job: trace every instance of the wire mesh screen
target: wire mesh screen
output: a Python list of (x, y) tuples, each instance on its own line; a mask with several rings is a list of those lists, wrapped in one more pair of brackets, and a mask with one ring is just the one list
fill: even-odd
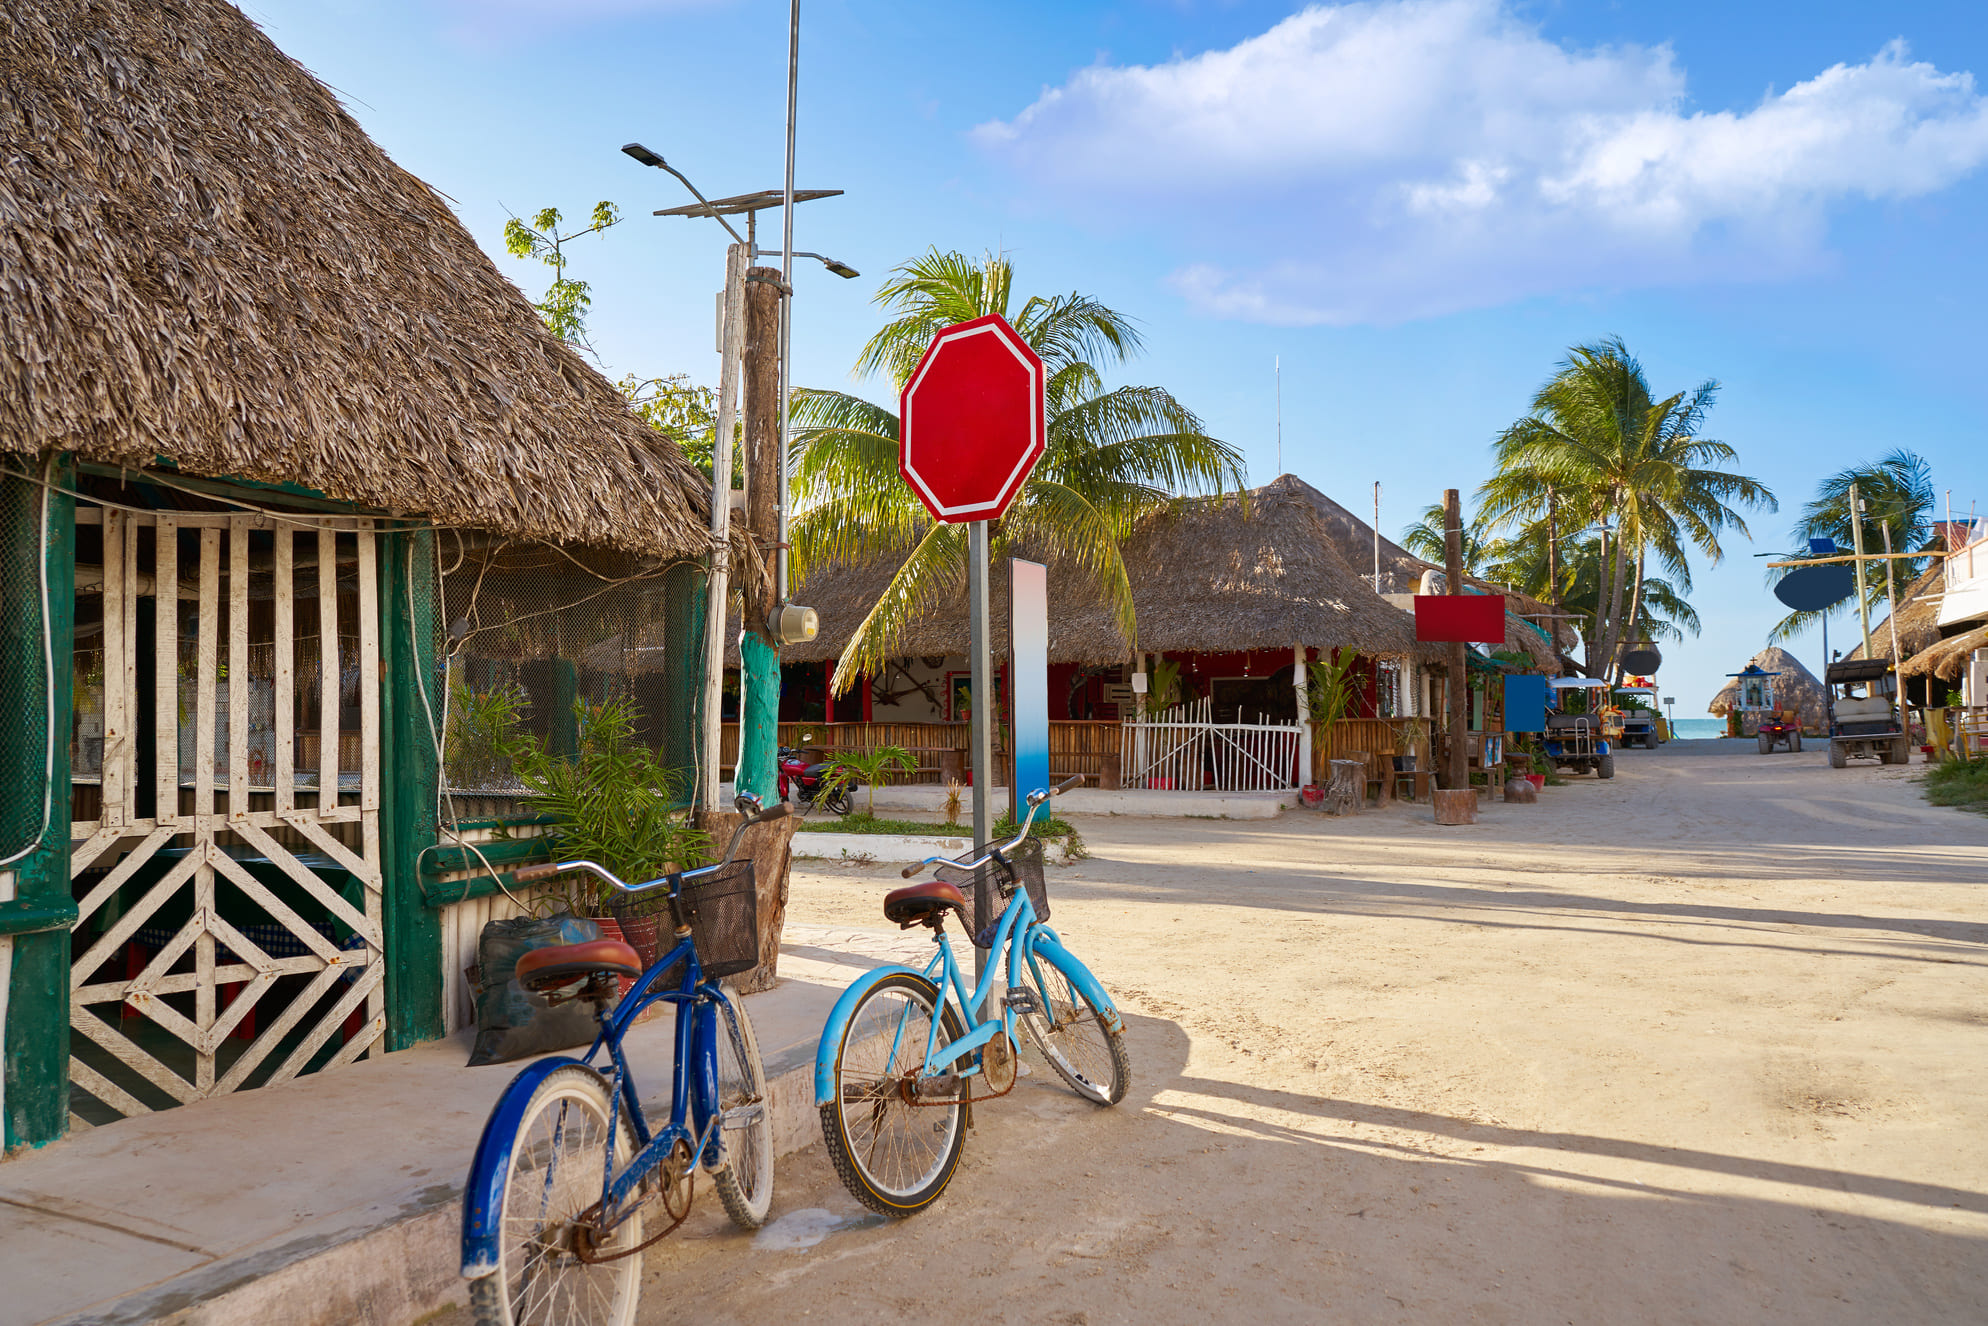
[[(44, 790), (48, 785), (48, 673), (41, 587), (42, 554), (42, 489), (30, 479), (8, 475), (0, 478), (0, 602), (6, 605), (0, 616), (0, 714), (8, 715), (8, 728), (0, 744), (0, 860), (25, 852), (41, 835), (44, 821)], [(67, 805), (58, 808), (58, 815), (67, 816)]]
[(694, 776), (697, 689), (702, 653), (704, 581), (701, 567), (685, 562), (664, 563), (625, 555), (539, 544), (457, 542), (449, 535), (440, 545), (443, 643), (448, 709), (443, 771), (448, 788), (457, 794), (504, 797), (524, 790), (501, 746), (516, 732), (539, 738), (555, 754), (572, 754), (578, 739), (577, 705), (631, 700), (638, 712), (637, 737), (680, 774), (687, 790)]

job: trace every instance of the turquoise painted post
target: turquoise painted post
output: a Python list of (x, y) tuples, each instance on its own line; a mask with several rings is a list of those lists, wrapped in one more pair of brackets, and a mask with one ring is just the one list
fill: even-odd
[[(0, 784), (0, 798), (14, 798), (27, 815), (3, 818), (42, 828), (34, 851), (14, 865), (14, 900), (0, 907), (0, 934), (12, 929), (11, 975), (5, 1009), (4, 1148), (39, 1147), (62, 1138), (68, 1119), (70, 928), (76, 915), (68, 874), (71, 785), (68, 739), (72, 717), (72, 667), (75, 561), (75, 498), (25, 478), (0, 479), (0, 577), (11, 587), (33, 585), (34, 591), (8, 609), (0, 651), (0, 719), (12, 745), (17, 738), (26, 776)], [(74, 489), (74, 460), (60, 456), (44, 472), (58, 489)], [(44, 644), (40, 588), (45, 573), (48, 596), (48, 645)], [(43, 527), (48, 539), (45, 559), (40, 546)], [(55, 739), (48, 741), (51, 712)]]
[(752, 631), (744, 632), (741, 644), (741, 677), (740, 744), (735, 780), (737, 793), (754, 795), (770, 806), (778, 799), (777, 784), (778, 713), (781, 682), (780, 651)]
[(384, 799), (384, 938), (387, 969), (387, 1047), (390, 1052), (443, 1036), (442, 936), (440, 912), (425, 905), (420, 869), (423, 852), (438, 843), (437, 808), (440, 771), (430, 713), (439, 718), (445, 703), (437, 662), (437, 608), (433, 534), (422, 532), (382, 535), (380, 602), (384, 605), (383, 639), (388, 643), (386, 676), (382, 680), (382, 771)]

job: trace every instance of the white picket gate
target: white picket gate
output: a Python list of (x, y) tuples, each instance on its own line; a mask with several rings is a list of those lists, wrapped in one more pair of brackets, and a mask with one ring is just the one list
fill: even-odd
[(1121, 733), (1122, 786), (1150, 790), (1287, 791), (1298, 786), (1301, 730), (1296, 723), (1219, 723), (1212, 720), (1212, 699), (1206, 698), (1146, 717), (1124, 720)]

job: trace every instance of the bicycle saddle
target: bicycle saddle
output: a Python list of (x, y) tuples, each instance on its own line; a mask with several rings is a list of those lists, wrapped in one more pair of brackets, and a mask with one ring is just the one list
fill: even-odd
[(954, 884), (933, 880), (893, 890), (886, 895), (883, 908), (885, 917), (905, 928), (920, 924), (936, 927), (943, 918), (943, 912), (949, 908), (957, 910), (963, 925), (969, 923), (965, 897)]
[(532, 949), (519, 959), (516, 968), (516, 979), (529, 990), (541, 990), (553, 988), (598, 973), (631, 978), (641, 975), (642, 968), (638, 954), (633, 947), (619, 940), (598, 939), (580, 943)]

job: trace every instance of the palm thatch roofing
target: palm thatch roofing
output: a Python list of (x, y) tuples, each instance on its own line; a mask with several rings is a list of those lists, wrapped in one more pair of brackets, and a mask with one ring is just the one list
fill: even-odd
[[(1811, 730), (1826, 731), (1828, 700), (1826, 688), (1792, 653), (1778, 646), (1770, 646), (1753, 656), (1746, 665), (1770, 673), (1779, 673), (1772, 680), (1775, 708), (1798, 710), (1803, 726)], [(1724, 718), (1737, 704), (1739, 699), (1739, 679), (1735, 676), (1717, 694), (1708, 706), (1708, 713)]]
[(1959, 681), (1974, 650), (1988, 648), (1988, 626), (1980, 626), (1960, 634), (1939, 640), (1908, 658), (1898, 669), (1899, 676), (1929, 675), (1951, 684)]
[(296, 483), (359, 505), (521, 536), (667, 556), (705, 548), (707, 485), (670, 442), (635, 418), (613, 386), (550, 333), (431, 188), (393, 163), (322, 86), (226, 0), (14, 0), (0, 10), (0, 453), (62, 451), (107, 464), (143, 468), (162, 456), (186, 473)]
[[(1121, 548), (1131, 583), (1139, 629), (1138, 647), (1147, 652), (1220, 652), (1289, 647), (1348, 648), (1373, 656), (1441, 659), (1442, 647), (1417, 643), (1412, 618), (1383, 599), (1336, 553), (1314, 506), (1290, 486), (1272, 484), (1238, 497), (1192, 500), (1147, 520)], [(794, 661), (837, 659), (900, 563), (898, 556), (817, 568), (796, 588), (797, 597), (819, 611), (822, 627), (814, 641), (782, 651)], [(1051, 562), (1049, 652), (1050, 661), (1101, 664), (1127, 661), (1132, 651), (1091, 581), (1076, 568)], [(969, 648), (963, 584), (944, 609), (927, 612), (899, 634), (892, 653), (903, 655), (961, 655)], [(991, 605), (995, 651), (1006, 649), (1006, 591), (1002, 571), (996, 567)], [(1550, 655), (1540, 638), (1518, 622), (1519, 630)]]
[[(1940, 640), (1938, 618), (1943, 580), (1942, 563), (1936, 561), (1900, 593), (1898, 607), (1895, 613), (1899, 650), (1908, 660)], [(1871, 627), (1872, 656), (1880, 658), (1893, 658), (1891, 625), (1892, 618), (1888, 617)], [(1856, 647), (1844, 657), (1854, 659), (1866, 657), (1860, 640)]]

